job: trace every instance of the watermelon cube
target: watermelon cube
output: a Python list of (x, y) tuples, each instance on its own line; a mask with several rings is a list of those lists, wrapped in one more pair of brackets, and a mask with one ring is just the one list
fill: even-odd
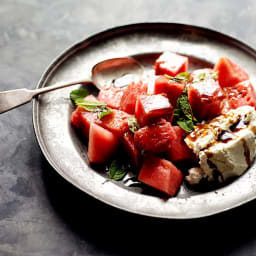
[(82, 134), (85, 138), (89, 138), (89, 133), (92, 122), (93, 124), (97, 119), (98, 121), (97, 113), (84, 111), (85, 112), (81, 112), (80, 119), (80, 129), (79, 129)]
[(122, 110), (130, 114), (134, 114), (136, 102), (139, 95), (143, 95), (147, 94), (147, 84), (140, 80), (138, 83), (133, 82), (127, 86), (124, 90), (120, 105), (121, 110)]
[(228, 104), (225, 105), (229, 108), (224, 110), (234, 109), (235, 109), (241, 106), (247, 105), (252, 106), (256, 109), (256, 94), (255, 90), (250, 81), (251, 80), (247, 80), (239, 83), (231, 87), (226, 87), (224, 88), (224, 92), (226, 93), (228, 101)]
[(181, 171), (176, 168), (170, 161), (156, 157), (157, 156), (148, 156), (144, 161), (138, 177), (138, 180), (148, 185), (165, 193), (170, 196), (175, 196), (180, 187), (181, 184), (183, 179), (183, 175)]
[(109, 159), (115, 152), (117, 149), (119, 145), (119, 141), (118, 137), (111, 132), (101, 127), (94, 123), (92, 123), (90, 129), (89, 136), (88, 153), (88, 157), (90, 162), (99, 164), (106, 163)]
[(123, 88), (119, 88), (112, 86), (104, 86), (100, 91), (98, 96), (98, 100), (106, 104), (111, 108), (120, 109), (121, 99), (122, 98), (124, 89)]
[(171, 116), (173, 111), (173, 108), (168, 99), (168, 98), (160, 94), (156, 95), (142, 95), (138, 96), (135, 108), (135, 116), (140, 126), (142, 127), (151, 122), (160, 118), (160, 117)]
[(209, 77), (205, 77), (207, 78), (191, 83), (188, 88), (188, 99), (194, 114), (197, 119), (202, 120), (207, 120), (215, 117), (221, 114), (223, 106), (225, 105), (226, 98), (225, 94), (219, 84), (215, 79)]
[(154, 68), (155, 70), (155, 74), (158, 75), (162, 75), (166, 74), (171, 76), (175, 76), (180, 73), (182, 72), (186, 72), (188, 69), (188, 58), (184, 56), (180, 55), (170, 52), (164, 52), (164, 53), (160, 55), (158, 59), (156, 60)]
[(134, 141), (135, 145), (139, 150), (143, 152), (160, 153), (168, 151), (171, 142), (176, 136), (175, 132), (172, 127), (171, 124), (164, 119), (161, 119), (156, 123), (145, 126), (134, 133)]
[[(98, 118), (97, 119), (97, 114), (93, 112), (89, 112), (87, 111), (82, 107), (78, 106), (75, 111), (74, 110), (71, 116), (71, 124), (77, 128), (85, 138), (88, 138), (89, 136), (89, 131), (91, 123), (95, 122)], [(96, 97), (92, 96), (94, 95), (90, 95), (84, 98), (86, 99), (84, 100), (97, 101)]]
[(221, 57), (214, 67), (214, 70), (218, 72), (218, 80), (221, 87), (225, 87), (234, 86), (234, 85), (246, 80), (249, 80), (249, 76), (247, 72), (241, 67), (237, 64), (231, 61), (229, 58), (225, 57)]
[(141, 165), (141, 155), (139, 151), (136, 147), (134, 141), (134, 135), (130, 132), (128, 132), (124, 134), (123, 140), (123, 144), (126, 151), (131, 159), (132, 162), (134, 167), (138, 170)]
[(158, 94), (165, 93), (167, 96), (171, 104), (172, 104), (175, 108), (178, 97), (182, 94), (182, 92), (186, 85), (186, 83), (182, 82), (175, 82), (171, 80), (164, 76), (160, 76), (155, 80), (154, 93), (154, 94)]
[(128, 121), (132, 116), (120, 110), (114, 109), (113, 109), (112, 113), (109, 114), (100, 119), (97, 119), (95, 122), (99, 125), (108, 130), (112, 132), (119, 137), (122, 138), (125, 132), (127, 132), (129, 129), (128, 125)]
[(84, 137), (88, 139), (89, 137), (89, 132), (91, 124), (97, 120), (98, 120), (97, 113), (87, 111), (82, 107), (77, 107), (75, 111), (74, 110), (71, 116), (71, 124), (77, 128)]
[(196, 159), (196, 157), (192, 151), (193, 150), (189, 149), (184, 140), (187, 134), (181, 127), (177, 126), (174, 126), (172, 127), (176, 135), (176, 137), (170, 141), (170, 147), (167, 153), (167, 157), (170, 161), (175, 162), (181, 161), (192, 160), (192, 161)]
[(85, 110), (85, 109), (81, 107), (77, 107), (72, 113), (71, 118), (71, 124), (78, 129), (80, 128), (81, 122), (80, 122), (81, 120), (80, 115), (81, 117), (81, 112), (84, 112)]

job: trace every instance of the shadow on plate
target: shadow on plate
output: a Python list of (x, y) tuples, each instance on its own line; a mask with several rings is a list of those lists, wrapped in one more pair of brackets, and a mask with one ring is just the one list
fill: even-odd
[(78, 189), (69, 183), (56, 173), (54, 169), (43, 158), (43, 179), (49, 201), (53, 209), (62, 221), (67, 225), (69, 230), (80, 240), (85, 241), (84, 245), (96, 247), (97, 254), (104, 253), (104, 255), (161, 255), (165, 254), (186, 255), (233, 255), (234, 252), (239, 254), (243, 249), (246, 251), (248, 247), (256, 238), (256, 234), (252, 226), (255, 220), (256, 205), (256, 201), (253, 201), (233, 210), (216, 215), (199, 219), (185, 220), (169, 220), (147, 217), (126, 212), (107, 205), (91, 197)]

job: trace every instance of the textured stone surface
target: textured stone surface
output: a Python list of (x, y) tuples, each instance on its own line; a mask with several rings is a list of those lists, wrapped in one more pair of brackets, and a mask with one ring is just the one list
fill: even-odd
[[(126, 213), (105, 205), (84, 194), (61, 178), (47, 163), (37, 144), (32, 125), (32, 105), (28, 104), (0, 116), (0, 256), (18, 255), (22, 256), (111, 255), (142, 255), (152, 253), (156, 255), (171, 253), (175, 250), (181, 255), (256, 255), (256, 241), (255, 220), (256, 202), (251, 202), (237, 209), (212, 217), (194, 220), (176, 221), (153, 219)], [(105, 29), (116, 26), (131, 23), (155, 21), (185, 23), (207, 27), (229, 34), (242, 40), (255, 48), (256, 44), (255, 21), (256, 1), (252, 0), (238, 1), (212, 1), (194, 0), (175, 1), (171, 0), (147, 1), (132, 0), (128, 1), (62, 0), (55, 1), (49, 0), (1, 0), (0, 5), (0, 90), (20, 88), (34, 88), (43, 71), (54, 58), (72, 43)]]

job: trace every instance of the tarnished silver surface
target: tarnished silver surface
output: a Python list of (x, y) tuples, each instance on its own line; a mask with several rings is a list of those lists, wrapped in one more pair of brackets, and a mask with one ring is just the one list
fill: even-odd
[[(97, 88), (101, 90), (104, 85), (109, 85), (109, 86), (113, 85), (116, 86), (117, 81), (124, 80), (125, 77), (130, 76), (140, 78), (143, 74), (144, 70), (140, 63), (135, 60), (134, 58), (126, 57), (124, 58), (119, 58), (109, 59), (105, 61), (99, 63), (95, 65), (92, 69), (92, 79)], [(120, 86), (118, 87), (123, 87), (128, 85), (127, 83), (123, 84), (119, 82)]]
[[(70, 124), (70, 117), (73, 107), (69, 99), (69, 92), (78, 86), (74, 86), (40, 96), (33, 104), (33, 118), (36, 135), (41, 148), (47, 159), (57, 172), (77, 187), (96, 198), (118, 208), (139, 214), (164, 218), (195, 218), (210, 215), (230, 209), (256, 198), (256, 175), (255, 164), (243, 175), (230, 184), (217, 190), (205, 193), (196, 193), (182, 186), (177, 197), (164, 200), (156, 196), (143, 194), (139, 189), (125, 186), (123, 183), (110, 181), (103, 172), (91, 168), (88, 161), (86, 145), (79, 139)], [(153, 24), (147, 23), (121, 27), (103, 32), (72, 46), (53, 62), (41, 78), (37, 88), (42, 88), (59, 81), (77, 79), (90, 75), (91, 68), (97, 63), (105, 59), (127, 56), (136, 56), (146, 69), (151, 67), (154, 59), (158, 53), (168, 50), (189, 56), (191, 69), (209, 66), (214, 63), (222, 56), (227, 56), (240, 65), (251, 75), (251, 80), (255, 85), (256, 52), (244, 44), (232, 38), (210, 30), (186, 25), (157, 23)]]

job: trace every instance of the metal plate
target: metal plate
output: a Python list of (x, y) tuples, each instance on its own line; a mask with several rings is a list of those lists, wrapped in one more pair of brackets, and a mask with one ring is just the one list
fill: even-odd
[[(255, 164), (243, 175), (225, 187), (207, 193), (196, 193), (189, 190), (183, 185), (177, 197), (164, 200), (155, 195), (142, 193), (139, 189), (126, 186), (121, 182), (109, 181), (104, 172), (91, 168), (88, 161), (86, 144), (77, 136), (70, 124), (70, 118), (73, 107), (69, 99), (69, 92), (79, 86), (75, 86), (60, 90), (41, 95), (33, 104), (33, 119), (36, 135), (41, 148), (46, 158), (59, 174), (81, 190), (106, 203), (124, 210), (143, 215), (165, 218), (195, 218), (210, 215), (224, 211), (240, 205), (256, 197), (256, 177)], [(253, 83), (256, 79), (255, 75), (256, 65), (256, 52), (245, 44), (230, 37), (214, 31), (198, 27), (179, 24), (152, 23), (130, 25), (116, 28), (100, 33), (74, 45), (58, 57), (49, 67), (42, 77), (37, 87), (39, 88), (47, 86), (53, 83), (65, 80), (79, 79), (90, 76), (90, 71), (94, 64), (106, 59), (132, 55), (136, 55), (146, 68), (151, 67), (153, 61), (157, 54), (150, 54), (162, 52), (167, 50), (179, 53), (190, 57), (191, 68), (198, 68), (215, 63), (222, 56), (227, 56), (240, 65), (250, 74)]]

